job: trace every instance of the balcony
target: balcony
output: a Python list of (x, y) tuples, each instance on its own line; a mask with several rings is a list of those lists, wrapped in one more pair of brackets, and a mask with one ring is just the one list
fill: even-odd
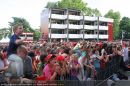
[[(51, 24), (51, 28), (54, 28), (63, 29), (67, 28), (67, 25), (65, 24)], [(49, 27), (50, 29), (50, 25), (49, 23)]]
[(99, 30), (108, 30), (108, 26), (99, 26)]
[(69, 24), (69, 29), (79, 29), (83, 28), (83, 25), (79, 25)]
[(69, 34), (69, 38), (83, 38), (83, 34)]
[[(51, 14), (51, 19), (59, 19), (63, 20), (67, 18), (67, 15), (61, 15), (55, 14)], [(49, 17), (50, 19), (50, 14)]]
[(90, 30), (94, 30), (97, 29), (97, 26), (88, 25), (84, 25), (84, 29)]
[[(94, 30), (98, 29), (98, 26), (86, 25), (85, 24), (84, 29), (93, 30)], [(99, 26), (99, 31), (100, 30), (108, 30), (108, 26)]]
[(83, 16), (70, 15), (69, 16), (69, 20), (79, 20), (83, 19)]
[[(69, 38), (71, 39), (75, 39), (80, 38), (78, 39), (83, 39), (83, 34), (69, 34)], [(97, 39), (98, 35), (96, 34), (85, 34), (84, 37), (84, 39)], [(67, 34), (51, 34), (51, 38), (67, 38)], [(108, 39), (108, 35), (100, 35), (99, 33), (99, 39)], [(49, 33), (49, 37), (50, 39), (50, 35)]]
[[(51, 38), (67, 38), (67, 34), (51, 34)], [(50, 35), (49, 33), (49, 37), (50, 39)]]
[(108, 39), (108, 35), (99, 35), (99, 39)]
[(94, 17), (86, 16), (85, 15), (84, 20), (89, 21), (97, 21), (98, 19), (98, 17)]
[[(97, 39), (98, 35), (96, 34), (85, 34), (84, 37), (86, 39)], [(108, 39), (108, 35), (100, 35), (99, 33), (99, 39)]]
[(113, 19), (101, 17), (99, 17), (99, 21), (106, 22), (113, 22)]
[(86, 39), (94, 39), (98, 37), (98, 35), (96, 34), (85, 34), (84, 37)]

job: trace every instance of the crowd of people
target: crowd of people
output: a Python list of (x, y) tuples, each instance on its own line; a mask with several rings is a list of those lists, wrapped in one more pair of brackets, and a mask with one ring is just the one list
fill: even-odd
[(9, 45), (4, 45), (1, 46), (0, 59), (0, 75), (4, 78), (0, 78), (3, 79), (8, 83), (31, 83), (36, 80), (49, 81), (61, 80), (59, 81), (70, 80), (83, 81), (92, 80), (97, 80), (97, 75), (99, 71), (103, 70), (107, 67), (107, 63), (112, 59), (110, 58), (118, 58), (118, 57), (122, 58), (119, 65), (121, 69), (125, 71), (129, 71), (130, 70), (128, 66), (130, 62), (130, 43), (128, 42), (123, 43), (123, 44), (119, 42), (106, 42), (84, 41), (82, 40), (78, 42), (63, 42), (65, 41), (60, 42), (56, 41), (52, 42), (42, 41), (43, 42), (24, 43), (24, 40), (26, 40), (26, 36), (25, 39), (20, 39), (19, 36), (23, 32), (23, 28), (22, 25), (16, 25), (14, 28), (14, 35), (11, 37)]

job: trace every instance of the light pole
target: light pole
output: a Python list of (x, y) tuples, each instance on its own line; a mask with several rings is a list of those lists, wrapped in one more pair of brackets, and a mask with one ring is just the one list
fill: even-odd
[(121, 32), (122, 36), (122, 41), (123, 39), (123, 29)]
[(84, 31), (84, 26), (85, 22), (84, 24), (85, 19), (84, 18), (84, 14), (83, 17), (83, 33), (82, 31), (83, 37), (83, 42), (84, 40), (85, 31), (84, 33), (85, 29)]
[(66, 12), (67, 16), (67, 27), (66, 31), (67, 37), (67, 43), (69, 40), (69, 10), (67, 8), (67, 14)]
[(125, 31), (122, 30), (121, 34), (122, 32), (122, 41), (124, 38)]
[(52, 8), (50, 11), (50, 27), (49, 31), (50, 35), (49, 33), (50, 36), (50, 40), (48, 41), (52, 42), (52, 21), (51, 23), (52, 18), (51, 20), (52, 14)]
[(97, 18), (97, 42), (99, 42), (99, 15)]
[(121, 39), (121, 44), (123, 44), (123, 40), (124, 36), (124, 34), (123, 36), (124, 32), (125, 31), (121, 30), (121, 36), (122, 34)]

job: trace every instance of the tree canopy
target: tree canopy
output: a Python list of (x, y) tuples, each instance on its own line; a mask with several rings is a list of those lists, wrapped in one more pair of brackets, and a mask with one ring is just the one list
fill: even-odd
[[(34, 40), (39, 40), (40, 36), (40, 29), (39, 31), (37, 30), (32, 29), (28, 21), (25, 19), (24, 18), (12, 17), (14, 21), (13, 22), (9, 22), (10, 27), (12, 27), (16, 24), (20, 24), (19, 23), (23, 25), (24, 31), (25, 32), (33, 32), (34, 34)], [(12, 28), (10, 28), (10, 32), (12, 32)], [(10, 34), (11, 36), (11, 33)]]
[(86, 3), (81, 0), (60, 0), (62, 1), (54, 2), (48, 2), (48, 5), (47, 3), (46, 8), (56, 8), (69, 9), (74, 9), (81, 10), (82, 11), (84, 15), (90, 16), (94, 16), (92, 15), (97, 16), (101, 16), (101, 14), (99, 10), (97, 9), (93, 9), (87, 6), (87, 3)]
[(129, 34), (130, 36), (130, 18), (126, 17), (123, 17), (121, 21), (120, 20), (119, 28), (120, 34), (119, 34), (121, 38), (122, 33), (124, 36), (124, 38), (130, 38)]
[(8, 28), (1, 28), (0, 31), (0, 39), (5, 38), (7, 35), (8, 37), (8, 35), (10, 32)]
[(58, 4), (57, 6), (58, 2), (48, 2), (46, 6), (46, 8), (55, 8), (53, 7), (58, 8)]
[(119, 12), (114, 12), (113, 10), (109, 10), (108, 13), (105, 14), (105, 17), (114, 19), (113, 28), (114, 35), (114, 39), (117, 39), (119, 36), (119, 27), (120, 19), (121, 17)]
[(41, 33), (39, 29), (35, 29), (34, 34), (34, 40), (38, 41), (41, 36)]
[(23, 26), (25, 32), (34, 32), (34, 31), (31, 27), (28, 21), (25, 19), (24, 18), (12, 17), (13, 18), (13, 22), (9, 22), (9, 24), (12, 28), (15, 24), (17, 24), (21, 23)]

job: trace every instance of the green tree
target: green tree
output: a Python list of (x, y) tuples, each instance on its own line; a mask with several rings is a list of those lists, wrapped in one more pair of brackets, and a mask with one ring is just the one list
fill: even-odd
[(10, 31), (9, 30), (8, 28), (1, 28), (0, 31), (0, 39), (4, 38), (8, 36), (9, 36)]
[(105, 17), (114, 19), (113, 25), (113, 29), (114, 39), (118, 39), (119, 37), (119, 27), (120, 19), (121, 17), (119, 12), (114, 12), (113, 10), (109, 10), (107, 14), (105, 14)]
[(34, 32), (34, 31), (31, 27), (28, 21), (25, 19), (24, 18), (12, 17), (13, 18), (13, 22), (9, 22), (9, 24), (12, 30), (12, 27), (16, 24), (17, 24), (21, 23), (23, 26), (25, 32)]
[(58, 2), (58, 7), (61, 8), (75, 9), (80, 10), (84, 12), (87, 11), (87, 4), (85, 3), (81, 0), (62, 0)]
[(92, 15), (97, 16), (101, 16), (101, 15), (100, 11), (96, 8), (97, 9), (92, 9)]
[[(39, 31), (37, 30), (32, 29), (28, 21), (25, 19), (24, 18), (12, 17), (14, 21), (13, 22), (9, 22), (10, 28), (9, 30), (11, 30), (9, 31), (12, 32), (12, 27), (16, 24), (22, 23), (21, 24), (23, 25), (24, 31), (25, 32), (30, 32), (34, 33), (34, 40), (39, 40), (40, 34), (40, 29)], [(11, 33), (10, 34), (11, 37)]]
[(35, 29), (34, 34), (34, 40), (38, 41), (41, 35), (41, 33), (39, 29)]
[(129, 37), (130, 33), (130, 18), (126, 17), (123, 17), (121, 21), (120, 20), (119, 29), (120, 35), (119, 33), (120, 37), (121, 37), (123, 33), (124, 37), (125, 38), (129, 38), (130, 36)]
[(88, 16), (93, 16), (93, 13), (91, 8), (89, 7), (88, 6), (87, 11), (84, 12), (86, 12), (85, 15)]
[(97, 8), (95, 9), (91, 9), (93, 8), (88, 7), (86, 12), (85, 15), (88, 16), (102, 16), (100, 12)]
[(47, 6), (45, 7), (48, 8), (57, 8), (68, 9), (72, 9), (81, 10), (82, 11), (84, 15), (90, 16), (94, 15), (97, 16), (101, 16), (101, 14), (98, 9), (92, 9), (89, 7), (87, 7), (87, 3), (86, 3), (81, 0), (60, 0), (62, 1), (54, 2), (48, 2)]
[(2, 39), (4, 37), (3, 28), (0, 28), (0, 39)]
[(58, 8), (58, 4), (57, 6), (58, 2), (48, 2), (45, 8)]

